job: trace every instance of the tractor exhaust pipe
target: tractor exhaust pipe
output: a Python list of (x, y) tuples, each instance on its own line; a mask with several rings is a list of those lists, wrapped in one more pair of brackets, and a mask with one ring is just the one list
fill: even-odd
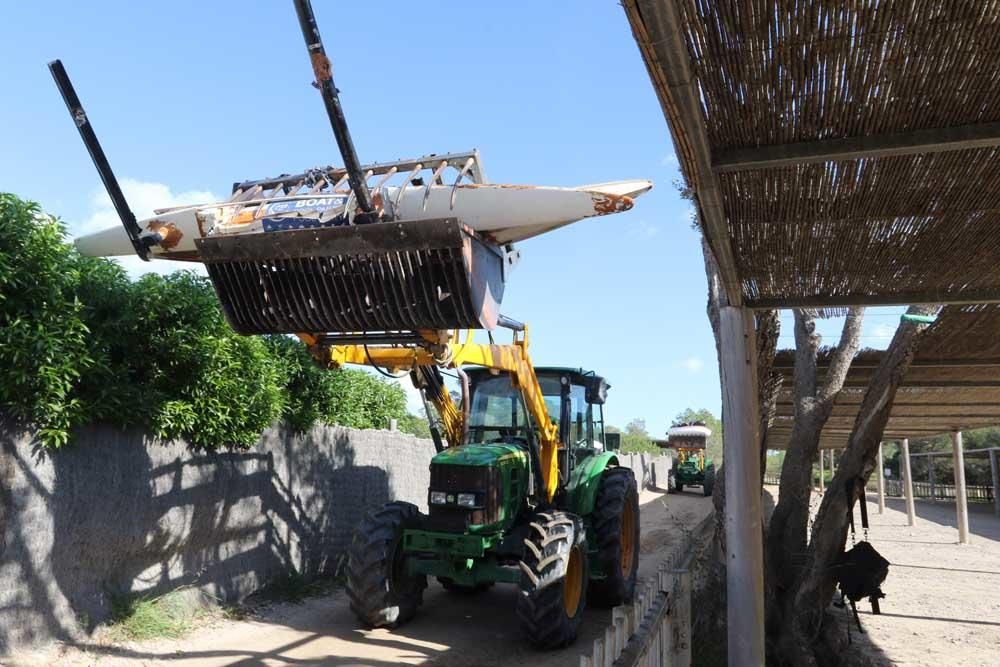
[(374, 202), (365, 178), (347, 125), (346, 120), (332, 76), (332, 65), (326, 54), (312, 8), (310, 0), (294, 0), (300, 26), (310, 57), (316, 79), (313, 85), (319, 89), (348, 175), (348, 179), (358, 204), (363, 213), (358, 222), (374, 222), (376, 215)]

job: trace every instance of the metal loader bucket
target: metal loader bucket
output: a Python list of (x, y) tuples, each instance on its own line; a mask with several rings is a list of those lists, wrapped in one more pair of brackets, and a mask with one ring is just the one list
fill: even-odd
[(295, 333), (333, 333), (495, 327), (503, 294), (503, 253), (454, 219), (438, 219), (207, 237), (196, 241), (229, 323), (240, 334)]

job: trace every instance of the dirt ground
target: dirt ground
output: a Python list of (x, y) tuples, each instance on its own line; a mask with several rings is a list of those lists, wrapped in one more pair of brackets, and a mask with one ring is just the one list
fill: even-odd
[[(958, 545), (954, 502), (916, 501), (916, 526), (908, 526), (903, 499), (887, 498), (885, 514), (879, 515), (874, 495), (869, 493), (868, 511), (871, 522), (869, 541), (891, 563), (888, 577), (882, 588), (887, 597), (881, 601), (881, 615), (873, 615), (868, 601), (858, 602), (858, 608), (865, 634), (860, 635), (852, 624), (853, 650), (851, 664), (866, 663), (879, 666), (934, 667), (957, 665), (964, 667), (994, 667), (1000, 664), (1000, 519), (992, 515), (992, 504), (969, 504), (970, 545)], [(837, 610), (846, 634), (849, 609)], [(819, 496), (814, 494), (812, 501), (813, 513), (819, 506)], [(765, 487), (776, 499), (778, 487)], [(860, 512), (856, 510), (855, 516), (860, 538)]]
[(1000, 666), (1000, 519), (992, 513), (992, 505), (976, 503), (969, 505), (970, 545), (958, 545), (954, 502), (916, 501), (916, 526), (908, 526), (903, 499), (888, 499), (885, 514), (879, 516), (875, 502), (867, 503), (871, 522), (870, 541), (891, 563), (889, 575), (883, 587), (887, 597), (881, 601), (881, 615), (872, 615), (868, 602), (858, 603), (862, 622), (867, 634), (860, 639), (854, 634), (855, 640), (875, 664), (913, 667), (953, 665), (972, 667)]
[[(296, 604), (276, 604), (243, 621), (217, 619), (182, 639), (123, 644), (87, 643), (55, 645), (39, 652), (17, 656), (12, 665), (166, 665), (186, 667), (273, 665), (389, 666), (397, 664), (447, 666), (535, 665), (577, 667), (581, 651), (588, 650), (610, 620), (610, 610), (587, 609), (579, 641), (572, 647), (552, 653), (532, 650), (521, 637), (515, 615), (516, 587), (499, 585), (478, 596), (459, 596), (447, 593), (433, 579), (425, 593), (424, 604), (415, 619), (398, 630), (367, 630), (361, 629), (350, 611), (343, 590)], [(640, 578), (651, 578), (680, 536), (679, 527), (691, 528), (711, 512), (711, 502), (697, 488), (674, 496), (645, 490), (641, 495), (641, 523)]]

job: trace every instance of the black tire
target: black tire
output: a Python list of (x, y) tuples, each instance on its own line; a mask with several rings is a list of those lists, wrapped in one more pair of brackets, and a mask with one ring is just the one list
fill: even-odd
[(530, 522), (529, 535), (525, 540), (525, 553), (520, 565), (522, 571), (517, 606), (517, 612), (522, 630), (533, 645), (542, 649), (552, 649), (567, 646), (576, 639), (586, 605), (588, 572), (586, 533), (579, 518), (566, 512), (552, 511), (536, 514)]
[(678, 491), (677, 487), (676, 472), (672, 467), (668, 473), (667, 488), (667, 493), (677, 493)]
[(684, 485), (681, 481), (677, 481), (675, 486), (676, 488), (676, 492), (679, 493), (683, 492)]
[(612, 607), (633, 600), (638, 570), (640, 534), (638, 493), (634, 473), (630, 468), (615, 467), (604, 470), (601, 478), (591, 519), (591, 533), (596, 542), (597, 557), (606, 578), (591, 580), (589, 593), (591, 602), (599, 606)]
[(423, 590), (427, 587), (426, 576), (406, 574), (405, 561), (402, 555), (402, 540), (404, 528), (417, 522), (420, 515), (417, 506), (404, 502), (390, 502), (377, 511), (368, 514), (356, 530), (348, 554), (346, 590), (350, 600), (350, 607), (362, 623), (372, 627), (395, 627), (412, 618), (422, 601)]
[(481, 593), (493, 587), (494, 582), (485, 582), (470, 586), (456, 583), (452, 579), (445, 577), (437, 577), (438, 581), (446, 591), (459, 594), (470, 595)]
[(711, 496), (713, 492), (715, 481), (715, 468), (707, 468), (704, 473), (703, 490), (705, 496)]

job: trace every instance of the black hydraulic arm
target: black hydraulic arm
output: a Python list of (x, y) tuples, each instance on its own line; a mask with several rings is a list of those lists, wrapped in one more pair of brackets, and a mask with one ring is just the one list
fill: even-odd
[(346, 121), (337, 90), (332, 77), (332, 66), (325, 52), (310, 0), (294, 0), (299, 22), (310, 57), (316, 79), (315, 84), (319, 89), (348, 175), (348, 179), (359, 206), (366, 215), (365, 223), (372, 221), (375, 210), (374, 202), (363, 173)]
[(136, 222), (136, 218), (128, 204), (78, 97), (62, 63), (57, 59), (48, 64), (50, 71), (105, 187), (137, 255), (148, 262), (149, 247), (162, 240), (159, 234), (144, 234)]

